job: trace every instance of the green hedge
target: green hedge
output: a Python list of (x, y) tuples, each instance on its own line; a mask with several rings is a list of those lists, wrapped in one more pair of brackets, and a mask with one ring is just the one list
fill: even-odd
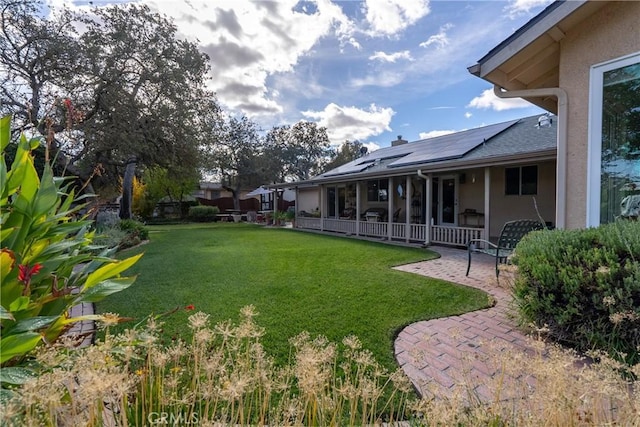
[(193, 206), (189, 208), (188, 216), (190, 220), (202, 222), (215, 221), (220, 211), (218, 207), (214, 206)]
[(605, 351), (613, 357), (631, 364), (640, 362), (639, 352), (640, 344), (640, 221), (620, 221), (615, 223), (582, 230), (546, 230), (528, 234), (518, 245), (514, 262), (519, 268), (514, 287), (514, 295), (523, 323), (548, 327), (551, 338), (582, 351), (596, 349)]

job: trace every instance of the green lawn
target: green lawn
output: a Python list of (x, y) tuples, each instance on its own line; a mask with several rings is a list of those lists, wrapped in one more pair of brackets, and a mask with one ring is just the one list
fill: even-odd
[[(240, 307), (253, 304), (260, 315), (255, 319), (266, 331), (263, 341), (266, 350), (281, 363), (286, 362), (289, 352), (288, 339), (304, 330), (314, 335), (323, 334), (336, 343), (349, 334), (358, 336), (365, 347), (372, 351), (377, 360), (389, 368), (394, 368), (393, 339), (402, 327), (415, 321), (457, 314), (486, 307), (489, 299), (482, 291), (391, 269), (392, 266), (433, 258), (435, 253), (422, 249), (401, 247), (275, 228), (265, 228), (248, 224), (228, 224), (224, 223), (150, 227), (150, 242), (123, 255), (144, 252), (144, 257), (129, 271), (139, 275), (134, 285), (126, 291), (113, 295), (98, 305), (98, 312), (113, 312), (139, 319), (150, 313), (160, 313), (179, 306), (195, 305), (196, 309), (210, 314), (213, 323), (229, 319), (238, 320)], [(181, 310), (165, 319), (164, 332), (167, 338), (177, 336), (189, 338), (185, 318), (191, 313)]]

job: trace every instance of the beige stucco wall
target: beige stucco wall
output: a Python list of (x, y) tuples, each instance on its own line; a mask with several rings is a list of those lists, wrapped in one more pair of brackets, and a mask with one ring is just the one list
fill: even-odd
[(320, 208), (320, 194), (319, 187), (309, 188), (299, 189), (297, 195), (296, 201), (297, 207), (297, 212), (304, 211), (310, 213), (317, 209), (315, 208)]
[(589, 91), (590, 69), (592, 65), (621, 57), (640, 51), (640, 2), (628, 1), (626, 2), (613, 2), (608, 4), (567, 33), (565, 38), (561, 41), (560, 69), (560, 87), (567, 91), (569, 106), (568, 120), (567, 201), (567, 213), (566, 224), (567, 228), (581, 228), (586, 226), (586, 215), (589, 103)]
[[(527, 195), (521, 196), (505, 195), (505, 167), (491, 167), (491, 186), (490, 191), (491, 195), (490, 202), (491, 211), (490, 222), (490, 237), (498, 236), (505, 222), (517, 219), (539, 219), (539, 215), (546, 222), (555, 222), (555, 201), (556, 173), (555, 162), (538, 163), (538, 192), (536, 196)], [(478, 192), (483, 193), (482, 187)]]

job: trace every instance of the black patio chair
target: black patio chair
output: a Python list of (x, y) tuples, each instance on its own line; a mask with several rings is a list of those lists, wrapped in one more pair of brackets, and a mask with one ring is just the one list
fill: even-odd
[(467, 245), (468, 253), (468, 265), (466, 275), (467, 277), (469, 273), (472, 253), (483, 253), (494, 257), (496, 261), (496, 279), (499, 275), (498, 264), (506, 262), (508, 257), (512, 254), (516, 246), (524, 235), (532, 231), (544, 229), (544, 225), (540, 221), (532, 220), (513, 220), (505, 223), (500, 234), (497, 244), (493, 244), (487, 240), (481, 239), (473, 239), (469, 241)]

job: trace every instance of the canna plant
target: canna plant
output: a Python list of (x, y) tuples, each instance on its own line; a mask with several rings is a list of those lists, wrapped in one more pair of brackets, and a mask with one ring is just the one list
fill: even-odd
[(123, 277), (120, 275), (137, 261), (140, 255), (120, 261), (112, 258), (113, 252), (106, 250), (96, 255), (96, 247), (92, 245), (91, 221), (80, 213), (86, 206), (87, 197), (76, 197), (69, 179), (55, 177), (47, 161), (40, 178), (35, 168), (32, 153), (40, 144), (39, 138), (28, 139), (24, 134), (20, 136), (15, 156), (9, 169), (5, 160), (6, 150), (10, 142), (10, 115), (0, 119), (0, 145), (2, 156), (0, 167), (0, 317), (1, 327), (0, 350), (0, 380), (3, 386), (2, 393), (7, 394), (7, 384), (18, 384), (31, 374), (27, 369), (28, 356), (37, 346), (51, 344), (75, 322), (83, 320), (100, 320), (101, 316), (95, 315), (70, 318), (69, 309), (76, 304), (96, 302), (111, 294), (129, 287), (136, 277)]

